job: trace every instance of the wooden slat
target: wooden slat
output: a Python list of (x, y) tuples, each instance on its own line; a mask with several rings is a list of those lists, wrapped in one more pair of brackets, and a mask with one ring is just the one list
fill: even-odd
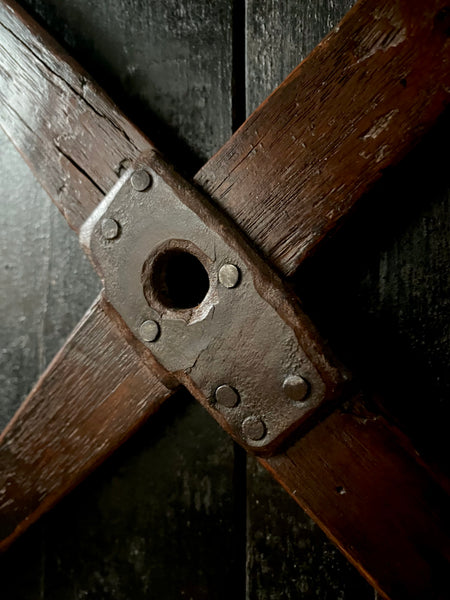
[(386, 168), (399, 161), (442, 112), (450, 97), (450, 40), (449, 36), (450, 16), (447, 0), (432, 0), (425, 2), (378, 0), (360, 0), (339, 25), (255, 112), (199, 173), (197, 180), (212, 197), (240, 226), (261, 250), (285, 275), (291, 275), (302, 261), (328, 233), (336, 227), (362, 195), (381, 175)]
[[(149, 367), (144, 365), (105, 311), (98, 303), (90, 310), (22, 406), (3, 434), (0, 442), (1, 476), (9, 485), (0, 485), (4, 495), (1, 501), (0, 548), (7, 546), (31, 524), (73, 488), (104, 460), (148, 418), (170, 394)], [(116, 181), (122, 168), (132, 159), (151, 146), (147, 139), (128, 121), (81, 67), (38, 25), (14, 1), (0, 3), (0, 119), (2, 127), (18, 149), (71, 227), (76, 231)], [(64, 385), (69, 373), (73, 384), (71, 388)], [(80, 355), (84, 363), (73, 363)]]
[[(258, 461), (249, 459), (247, 463), (247, 600), (271, 600), (278, 597), (282, 589), (283, 600), (298, 600), (299, 596), (306, 598), (315, 597), (322, 599), (375, 600), (377, 593), (304, 511), (285, 491)], [(343, 17), (353, 4), (353, 0), (290, 1), (274, 4), (272, 0), (247, 0), (246, 43), (246, 89), (247, 115), (251, 114), (267, 96), (314, 48)], [(307, 291), (317, 290), (317, 278), (313, 273)], [(303, 294), (305, 287), (303, 283), (301, 289)], [(348, 286), (349, 276), (346, 268)]]
[[(27, 162), (71, 227), (76, 231), (116, 181), (121, 171), (133, 158), (153, 146), (121, 113), (81, 67), (37, 24), (13, 1), (0, 2), (0, 124)], [(120, 386), (122, 401), (128, 393), (137, 408), (124, 415), (122, 410), (110, 411), (108, 427), (98, 429), (95, 441), (96, 451), (92, 461), (86, 463), (86, 457), (75, 451), (69, 466), (61, 461), (59, 452), (46, 453), (47, 462), (35, 465), (34, 447), (27, 443), (28, 427), (34, 427), (34, 397), (37, 390), (41, 419), (34, 434), (36, 443), (41, 435), (43, 446), (50, 438), (50, 428), (55, 450), (63, 440), (56, 432), (61, 426), (61, 434), (70, 439), (77, 434), (79, 423), (75, 418), (53, 422), (46, 422), (45, 417), (66, 404), (77, 391), (62, 386), (56, 398), (57, 379), (73, 369), (71, 353), (63, 349), (56, 363), (43, 375), (37, 388), (30, 396), (8, 428), (2, 439), (3, 448), (7, 444), (11, 454), (21, 456), (21, 461), (14, 464), (0, 463), (3, 477), (25, 484), (6, 496), (11, 508), (5, 515), (6, 524), (1, 527), (0, 538), (7, 538), (0, 546), (6, 546), (45, 511), (61, 498), (112, 452), (123, 441), (160, 405), (163, 388), (165, 397), (171, 394), (158, 383), (155, 373), (142, 365), (106, 313), (102, 313), (103, 325), (110, 338), (111, 352), (104, 358), (95, 312), (73, 333), (78, 346), (90, 348), (97, 344), (98, 377), (89, 371), (80, 378), (84, 388), (106, 406), (112, 392), (107, 368), (116, 369), (116, 385)], [(223, 445), (217, 452), (224, 464), (230, 462), (230, 455), (223, 453)], [(48, 472), (54, 475), (46, 487), (41, 481)], [(34, 464), (34, 479), (28, 481), (29, 464)], [(14, 423), (20, 423), (20, 430), (15, 429)], [(38, 498), (35, 489), (41, 486)], [(92, 370), (96, 364), (92, 355)], [(146, 385), (143, 373), (149, 378)]]
[[(434, 1), (425, 7), (403, 1), (394, 5), (367, 0), (359, 3), (343, 23), (257, 112), (219, 154), (209, 162), (197, 179), (285, 274), (292, 273), (299, 262), (339, 220), (387, 165), (399, 159), (415, 140), (434, 120), (447, 101), (447, 14), (441, 2)], [(401, 438), (375, 415), (373, 419), (381, 427), (356, 428), (351, 420), (332, 416), (317, 429), (304, 438), (310, 469), (305, 468), (306, 455), (295, 445), (285, 454), (266, 461), (266, 465), (295, 496), (300, 485), (311, 490), (302, 497), (302, 503), (365, 574), (386, 596), (402, 597), (411, 568), (422, 574), (427, 597), (437, 597), (436, 577), (430, 579), (426, 564), (432, 564), (439, 574), (449, 533), (433, 511), (441, 511), (441, 490), (408, 450), (404, 450)], [(333, 489), (336, 494), (359, 499), (348, 507), (353, 519), (344, 520), (354, 533), (348, 534), (340, 525), (343, 515), (336, 507), (328, 483), (333, 472), (344, 475)], [(377, 541), (379, 530), (390, 549), (390, 556), (405, 556), (405, 567), (397, 571), (386, 567)], [(437, 551), (429, 555), (432, 539), (423, 534), (428, 529), (437, 534), (437, 523), (442, 526), (436, 538)], [(373, 451), (379, 467), (368, 481), (368, 457)], [(75, 200), (78, 216), (88, 211), (75, 192), (67, 206)], [(400, 492), (391, 498), (380, 498), (379, 491), (394, 492), (394, 481), (400, 482)], [(83, 136), (76, 139), (78, 120), (73, 123), (74, 153)], [(328, 496), (312, 492), (323, 479)], [(331, 443), (335, 451), (324, 456), (324, 446)], [(369, 514), (374, 520), (370, 527), (363, 526)], [(353, 410), (362, 415), (364, 409), (356, 404)], [(372, 417), (363, 416), (361, 422), (372, 422)], [(38, 59), (31, 54), (26, 56), (32, 63)], [(55, 104), (65, 96), (54, 95)], [(398, 522), (408, 525), (396, 527), (390, 525)], [(28, 136), (27, 143), (40, 141)], [(89, 103), (95, 106), (95, 93)], [(341, 485), (347, 493), (339, 494)], [(87, 144), (91, 153), (95, 146)], [(359, 527), (366, 535), (358, 535)]]
[(77, 231), (96, 205), (116, 181), (124, 164), (152, 146), (150, 142), (132, 125), (78, 64), (38, 25), (12, 0), (0, 2), (0, 124), (26, 160), (41, 183), (73, 229)]
[(448, 578), (450, 559), (450, 520), (448, 514), (449, 498), (446, 492), (426, 469), (412, 458), (414, 451), (404, 436), (389, 425), (383, 417), (367, 409), (357, 400), (336, 411), (283, 453), (261, 462), (320, 526), (384, 597), (394, 599), (443, 600), (449, 597), (450, 587)]
[(110, 309), (99, 299), (87, 313), (9, 424), (0, 439), (0, 549), (4, 549), (33, 522), (79, 483), (133, 433), (161, 404), (172, 393), (159, 380), (153, 371), (142, 363), (135, 352), (109, 314)]

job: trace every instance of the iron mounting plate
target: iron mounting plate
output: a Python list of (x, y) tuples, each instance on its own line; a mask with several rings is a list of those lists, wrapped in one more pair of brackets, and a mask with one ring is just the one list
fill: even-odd
[[(297, 302), (275, 274), (228, 221), (194, 188), (178, 175), (154, 152), (140, 158), (133, 168), (127, 171), (82, 227), (80, 238), (104, 283), (105, 295), (136, 337), (146, 344), (158, 362), (168, 371), (176, 375), (238, 442), (258, 452), (270, 452), (294, 429), (312, 415), (325, 400), (335, 397), (346, 377), (342, 370), (330, 361), (309, 321), (301, 311)], [(155, 258), (174, 248), (193, 254), (201, 261), (209, 276), (209, 289), (203, 301), (193, 308), (176, 309), (161, 302), (158, 288), (153, 290), (148, 272), (155, 263)], [(294, 400), (286, 391), (286, 381), (294, 376), (307, 382), (308, 390), (304, 399)], [(219, 273), (222, 266), (231, 264), (238, 267), (240, 277), (237, 286), (229, 288), (220, 283)], [(217, 402), (216, 390), (221, 386), (228, 386), (237, 392), (237, 401), (233, 407)], [(148, 321), (157, 323), (153, 341), (142, 340), (142, 324)], [(148, 174), (150, 185), (141, 191), (132, 186), (132, 178), (143, 172)], [(105, 235), (105, 223), (116, 223), (117, 230)]]

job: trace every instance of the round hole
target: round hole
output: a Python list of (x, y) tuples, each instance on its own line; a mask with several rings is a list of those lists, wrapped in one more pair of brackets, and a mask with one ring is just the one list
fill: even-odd
[(165, 307), (171, 309), (187, 309), (196, 307), (202, 302), (209, 290), (209, 279), (207, 271), (199, 259), (192, 254), (182, 249), (172, 248), (164, 251), (154, 259), (150, 276), (150, 284), (157, 299)]

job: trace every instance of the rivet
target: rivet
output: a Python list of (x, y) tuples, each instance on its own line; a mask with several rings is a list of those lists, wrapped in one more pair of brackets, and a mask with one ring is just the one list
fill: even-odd
[(286, 377), (283, 383), (283, 389), (285, 393), (291, 400), (300, 402), (304, 400), (307, 396), (309, 392), (310, 387), (308, 382), (302, 377), (297, 375), (291, 375)]
[(230, 289), (236, 287), (239, 281), (240, 277), (240, 273), (239, 269), (236, 265), (232, 264), (225, 264), (220, 268), (219, 273), (219, 282), (225, 287)]
[(258, 441), (265, 437), (266, 433), (266, 427), (264, 421), (260, 417), (254, 416), (249, 416), (243, 421), (242, 428), (243, 433), (245, 437), (253, 441)]
[(153, 342), (158, 338), (160, 330), (159, 326), (157, 322), (153, 320), (145, 320), (141, 325), (139, 331), (141, 338), (146, 342)]
[(141, 192), (146, 190), (151, 185), (152, 181), (150, 174), (146, 170), (141, 169), (134, 172), (131, 177), (131, 183), (134, 189)]
[(235, 389), (228, 385), (221, 385), (216, 389), (215, 394), (215, 398), (218, 404), (228, 408), (232, 408), (236, 406), (239, 402), (240, 398), (238, 393)]
[(112, 240), (118, 237), (120, 230), (120, 226), (117, 221), (111, 218), (104, 218), (101, 224), (101, 230), (103, 238), (108, 240)]

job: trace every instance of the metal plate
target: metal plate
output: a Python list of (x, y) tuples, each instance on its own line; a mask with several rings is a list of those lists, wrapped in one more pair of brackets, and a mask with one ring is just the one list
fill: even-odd
[[(309, 323), (289, 297), (277, 278), (221, 216), (209, 206), (201, 195), (178, 176), (157, 155), (150, 155), (127, 172), (83, 226), (80, 238), (104, 282), (106, 296), (136, 337), (146, 344), (161, 365), (176, 375), (205, 405), (222, 425), (241, 443), (256, 450), (271, 449), (327, 399), (333, 396), (345, 377), (340, 370), (328, 362)], [(197, 257), (207, 273), (207, 294), (197, 306), (180, 308), (167, 296), (169, 287), (167, 261), (176, 263), (178, 254)], [(181, 292), (195, 298), (197, 279), (184, 270), (183, 258), (180, 270)], [(148, 187), (141, 184), (146, 175), (142, 171), (148, 174)]]

